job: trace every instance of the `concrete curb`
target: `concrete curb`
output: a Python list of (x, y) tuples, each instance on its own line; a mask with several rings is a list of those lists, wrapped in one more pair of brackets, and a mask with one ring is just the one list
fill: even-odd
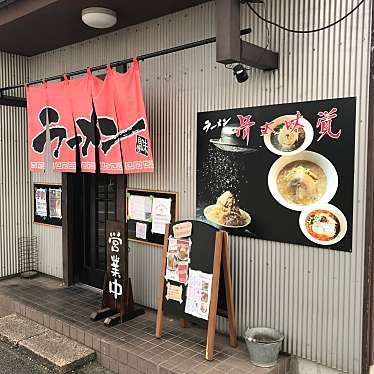
[(82, 367), (90, 362), (95, 360), (96, 356), (95, 351), (65, 336), (17, 314), (13, 314), (0, 319), (0, 339), (7, 342), (14, 347), (18, 347), (21, 352), (30, 357), (35, 361), (45, 366), (56, 373), (63, 374)]

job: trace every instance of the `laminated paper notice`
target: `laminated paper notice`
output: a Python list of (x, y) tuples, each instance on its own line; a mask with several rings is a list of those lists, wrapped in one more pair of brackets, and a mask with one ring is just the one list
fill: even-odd
[(167, 255), (167, 264), (165, 278), (166, 280), (170, 280), (181, 283), (186, 284), (188, 280), (188, 270), (189, 266), (190, 256), (191, 240), (180, 240), (173, 238), (169, 238), (168, 248)]
[(152, 227), (151, 229), (152, 233), (164, 235), (166, 230), (166, 224), (164, 223), (158, 223), (154, 221), (152, 223)]
[(152, 230), (151, 228), (152, 233), (165, 234), (166, 223), (168, 225), (171, 221), (171, 204), (172, 200), (170, 198), (164, 199), (166, 198), (154, 198), (152, 208)]
[(51, 188), (49, 190), (49, 202), (50, 212), (49, 216), (52, 218), (57, 218), (61, 219), (62, 218), (61, 207), (61, 196), (62, 192), (61, 188), (57, 189)]
[(189, 279), (188, 283), (186, 300), (185, 313), (189, 314), (202, 319), (208, 320), (209, 315), (209, 311), (211, 296), (212, 274), (203, 273), (203, 272), (190, 269), (189, 274)]
[(183, 222), (173, 226), (173, 231), (175, 239), (176, 238), (183, 238), (191, 236), (192, 232), (192, 222)]
[(136, 238), (142, 239), (145, 240), (147, 239), (147, 224), (145, 223), (140, 222), (136, 222)]
[(35, 215), (42, 217), (47, 217), (47, 189), (45, 188), (37, 188), (35, 191)]
[(181, 284), (180, 286), (172, 285), (172, 284), (168, 282), (166, 285), (167, 289), (167, 292), (165, 297), (169, 302), (169, 300), (173, 300), (179, 302), (181, 305), (183, 301), (182, 297), (183, 287)]
[(152, 197), (148, 196), (133, 195), (129, 195), (128, 202), (128, 219), (140, 221), (150, 221), (152, 212)]

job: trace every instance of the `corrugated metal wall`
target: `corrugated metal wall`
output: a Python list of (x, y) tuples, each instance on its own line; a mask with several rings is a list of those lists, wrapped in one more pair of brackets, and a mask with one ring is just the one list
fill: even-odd
[[(39, 271), (52, 276), (60, 278), (63, 278), (62, 243), (62, 227), (50, 226), (32, 222), (32, 233), (37, 237), (39, 252)], [(50, 151), (46, 155), (46, 173), (32, 173), (32, 183), (38, 183), (55, 184), (62, 185), (62, 180), (61, 173), (56, 173), (52, 172), (52, 155)], [(50, 150), (50, 142), (47, 140), (47, 149)]]
[[(62, 227), (50, 226), (34, 223), (32, 224), (33, 234), (37, 236), (39, 243), (39, 251), (40, 255), (39, 260), (39, 270), (46, 274), (61, 278), (63, 277), (62, 244)], [(54, 173), (52, 170), (52, 158), (50, 142), (47, 140), (46, 150), (47, 148), (46, 159), (46, 171), (43, 173), (32, 173), (32, 183), (62, 184), (62, 180), (61, 173)], [(65, 67), (61, 66), (62, 61), (57, 60), (52, 63), (45, 63), (41, 66), (38, 66), (33, 57), (30, 61), (30, 80), (32, 80), (36, 77), (47, 77), (53, 75), (55, 71), (65, 72)], [(67, 57), (67, 61), (71, 58)]]
[[(215, 63), (215, 44), (209, 45), (145, 61), (141, 65), (143, 87), (153, 140), (156, 172), (150, 175), (129, 176), (129, 186), (134, 187), (178, 191), (180, 195), (181, 218), (193, 218), (195, 211), (196, 112), (201, 111), (348, 96), (358, 96), (357, 103), (354, 214), (354, 237), (352, 254), (266, 241), (232, 237), (231, 242), (232, 265), (239, 332), (243, 334), (247, 326), (266, 325), (280, 329), (286, 336), (284, 349), (293, 354), (343, 371), (359, 373), (361, 369), (361, 341), (366, 163), (366, 147), (371, 1), (366, 1), (359, 11), (343, 23), (323, 33), (297, 35), (270, 28), (271, 48), (280, 51), (280, 69), (274, 72), (253, 71), (248, 82), (241, 85), (235, 82), (230, 71)], [(133, 56), (209, 37), (215, 34), (214, 17), (214, 2), (197, 7), (81, 43), (37, 56), (31, 59), (31, 78), (37, 78)], [(351, 1), (286, 0), (282, 1), (268, 0), (266, 13), (268, 17), (290, 27), (306, 29), (324, 25), (344, 15), (351, 7)], [(150, 246), (132, 244), (130, 260), (136, 301), (155, 308), (158, 289), (161, 250)], [(243, 7), (242, 27), (252, 27), (253, 33), (248, 39), (260, 45), (266, 45), (266, 28)], [(56, 244), (60, 237), (56, 229), (45, 229), (46, 245), (55, 244), (51, 253), (58, 254)], [(54, 267), (61, 259), (46, 257), (43, 265), (46, 269), (52, 261)], [(225, 321), (219, 321), (220, 328), (225, 329)]]
[[(31, 208), (30, 177), (27, 160), (27, 136), (26, 113), (25, 108), (15, 108), (0, 106), (0, 277), (16, 274), (18, 270), (17, 241), (18, 237), (31, 235)], [(27, 58), (0, 52), (0, 87), (27, 81), (28, 68)], [(10, 95), (19, 95), (21, 92), (9, 92)]]

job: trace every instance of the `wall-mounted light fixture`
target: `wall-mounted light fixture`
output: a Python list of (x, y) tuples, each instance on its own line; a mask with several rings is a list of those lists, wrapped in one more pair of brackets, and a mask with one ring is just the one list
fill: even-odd
[(86, 8), (82, 10), (82, 15), (81, 13), (82, 20), (86, 25), (91, 27), (100, 29), (109, 28), (113, 26), (117, 23), (117, 17), (116, 12), (110, 9), (99, 7), (89, 7), (91, 8)]

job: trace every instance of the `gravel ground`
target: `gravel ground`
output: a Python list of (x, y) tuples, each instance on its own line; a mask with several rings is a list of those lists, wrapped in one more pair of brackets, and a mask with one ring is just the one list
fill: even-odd
[[(16, 348), (11, 346), (6, 343), (0, 341), (0, 374), (50, 374), (54, 372), (52, 371), (36, 362), (36, 361), (30, 358)], [(113, 373), (99, 366), (97, 363), (93, 362), (73, 373), (80, 374), (113, 374)]]

